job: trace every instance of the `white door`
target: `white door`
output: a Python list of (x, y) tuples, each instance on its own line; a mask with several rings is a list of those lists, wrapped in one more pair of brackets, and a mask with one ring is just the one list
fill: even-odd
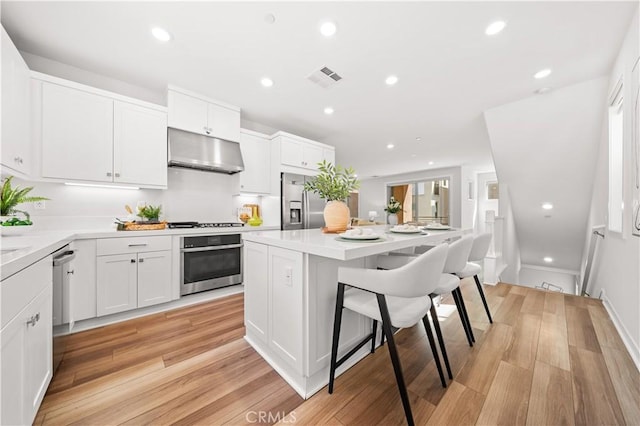
[(114, 101), (114, 182), (136, 184), (167, 186), (167, 115), (163, 112), (124, 102)]
[(167, 302), (172, 300), (171, 259), (171, 251), (161, 251), (157, 252), (147, 252), (138, 254), (138, 284), (137, 288), (138, 294), (138, 307), (148, 306)]
[(26, 408), (25, 387), (26, 383), (25, 378), (27, 357), (25, 340), (26, 336), (26, 327), (27, 313), (26, 309), (20, 313), (0, 331), (0, 363), (0, 388), (0, 425), (14, 425), (32, 423), (25, 418)]
[(245, 310), (244, 308), (245, 320), (245, 324), (247, 331), (261, 340), (262, 342), (267, 343), (268, 318), (268, 248), (266, 245), (245, 241), (243, 251), (243, 260), (244, 266), (243, 284), (245, 288), (244, 296)]
[(30, 133), (30, 106), (29, 102), (30, 96), (30, 71), (20, 54), (3, 28), (1, 32), (2, 57), (1, 90), (2, 96), (1, 103), (2, 123), (1, 130), (2, 164), (27, 176), (30, 172), (31, 153)]
[(231, 109), (226, 107), (210, 103), (208, 106), (208, 126), (210, 130), (210, 135), (218, 138), (238, 142), (240, 141), (240, 111)]
[(46, 82), (42, 83), (42, 177), (107, 182), (111, 182), (113, 170), (113, 100), (104, 97)]
[(260, 137), (256, 135), (241, 133), (241, 137), (240, 146), (245, 169), (240, 175), (240, 192), (262, 193), (266, 194), (270, 193), (270, 162), (269, 141), (265, 138)]
[(303, 145), (302, 143), (285, 137), (281, 137), (280, 156), (281, 154), (281, 163), (287, 165), (298, 167), (304, 167), (303, 154)]
[(168, 125), (171, 127), (201, 134), (208, 134), (207, 115), (207, 102), (193, 97), (170, 90), (168, 92)]
[(99, 256), (97, 262), (97, 315), (101, 316), (137, 308), (137, 259), (136, 254), (119, 254), (121, 255)]
[(46, 392), (52, 376), (52, 290), (50, 284), (40, 295), (33, 300), (27, 308), (27, 312), (33, 320), (26, 328), (25, 342), (26, 346), (25, 354), (26, 360), (25, 394), (26, 422), (32, 423)]
[(317, 170), (318, 166), (318, 163), (324, 159), (323, 152), (322, 148), (314, 145), (308, 144), (303, 144), (303, 155), (304, 167), (312, 169)]

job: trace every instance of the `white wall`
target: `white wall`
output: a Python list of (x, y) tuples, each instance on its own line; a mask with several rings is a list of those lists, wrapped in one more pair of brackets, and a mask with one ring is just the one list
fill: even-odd
[(575, 294), (575, 290), (576, 274), (569, 271), (555, 270), (552, 268), (547, 268), (531, 265), (522, 265), (519, 276), (519, 284), (524, 286), (533, 287), (540, 286), (543, 282), (547, 282), (562, 288), (566, 294)]
[[(367, 218), (369, 211), (377, 211), (379, 221), (385, 220), (386, 216), (384, 209), (387, 203), (387, 186), (422, 180), (441, 178), (450, 178), (450, 209), (451, 225), (455, 227), (460, 227), (462, 222), (461, 187), (461, 167), (436, 169), (363, 180), (359, 192), (359, 210), (358, 217)], [(465, 217), (469, 218), (474, 215), (465, 210)], [(474, 208), (465, 202), (464, 206), (466, 210)]]
[(500, 184), (499, 190), (500, 194), (499, 203), (500, 219), (498, 219), (502, 224), (502, 260), (506, 266), (500, 277), (503, 282), (512, 283), (519, 283), (519, 274), (521, 267), (521, 258), (519, 240), (512, 209), (511, 198), (511, 193), (508, 185), (504, 184)]
[[(631, 71), (640, 54), (639, 39), (639, 20), (637, 10), (612, 70), (609, 83), (609, 92), (622, 74), (624, 81), (624, 179), (625, 180), (623, 234), (605, 231), (605, 238), (599, 242), (588, 292), (596, 297), (604, 290), (605, 295), (603, 299), (637, 365), (640, 365), (640, 238), (631, 235), (632, 221), (631, 207), (633, 198), (632, 187), (634, 169), (632, 145), (633, 131), (632, 127), (633, 107), (639, 83), (639, 70)], [(592, 226), (607, 224), (608, 184), (608, 146), (607, 133), (605, 129), (601, 141), (595, 175), (588, 228), (585, 240), (590, 242)], [(586, 248), (582, 263), (582, 271), (586, 262)], [(603, 119), (606, 128), (606, 115)]]

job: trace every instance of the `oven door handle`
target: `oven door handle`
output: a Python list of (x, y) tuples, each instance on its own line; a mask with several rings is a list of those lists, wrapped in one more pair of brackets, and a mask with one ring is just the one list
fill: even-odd
[(179, 251), (183, 252), (193, 252), (212, 251), (228, 249), (240, 248), (244, 246), (243, 245), (242, 243), (238, 244), (225, 245), (217, 246), (200, 247), (194, 248), (183, 248)]

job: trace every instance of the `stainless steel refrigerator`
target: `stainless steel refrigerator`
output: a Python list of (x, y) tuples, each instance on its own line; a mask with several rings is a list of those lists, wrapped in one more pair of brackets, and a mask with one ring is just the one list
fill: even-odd
[(288, 230), (321, 228), (324, 224), (323, 212), (326, 202), (314, 193), (304, 191), (305, 180), (311, 178), (303, 175), (285, 173), (281, 173), (281, 230)]

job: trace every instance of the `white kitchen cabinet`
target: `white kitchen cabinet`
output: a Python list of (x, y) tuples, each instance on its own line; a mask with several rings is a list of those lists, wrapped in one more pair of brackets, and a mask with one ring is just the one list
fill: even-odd
[(272, 142), (272, 167), (275, 165), (280, 171), (307, 174), (315, 174), (318, 170), (318, 163), (325, 159), (333, 163), (335, 162), (335, 151), (333, 147), (294, 135), (283, 132), (279, 132), (271, 136)]
[(31, 424), (43, 399), (52, 376), (52, 258), (49, 256), (20, 272), (2, 281), (1, 286), (2, 320), (0, 334), (0, 380), (0, 424)]
[(71, 306), (66, 310), (71, 318), (63, 319), (63, 322), (70, 321), (80, 321), (86, 319), (97, 317), (96, 302), (97, 295), (96, 268), (96, 239), (90, 240), (77, 240), (73, 241), (70, 248), (75, 252), (75, 259), (72, 260), (70, 266), (70, 277), (69, 282), (70, 300)]
[(131, 184), (144, 183), (150, 185), (167, 186), (167, 113), (116, 100), (114, 104), (113, 167), (113, 182)]
[(244, 269), (245, 303), (245, 324), (248, 336), (252, 339), (256, 339), (267, 345), (272, 352), (288, 364), (299, 374), (303, 374), (303, 343), (301, 338), (303, 322), (303, 276), (302, 270), (303, 260), (302, 253), (256, 243), (245, 241), (244, 246), (245, 265), (251, 265)]
[(268, 136), (248, 130), (242, 129), (240, 139), (240, 146), (245, 169), (243, 172), (239, 173), (239, 192), (245, 193), (270, 194), (271, 165), (269, 160), (270, 156), (270, 145)]
[(1, 89), (2, 97), (1, 104), (2, 120), (1, 132), (2, 166), (6, 173), (16, 174), (22, 177), (28, 177), (31, 171), (30, 109), (30, 72), (24, 60), (3, 27), (1, 33), (1, 66), (2, 72)]
[(113, 100), (83, 91), (45, 82), (42, 87), (42, 176), (49, 178), (69, 179), (99, 182), (113, 182)]
[(41, 153), (40, 177), (46, 180), (126, 184), (154, 188), (164, 188), (167, 184), (167, 159), (166, 108), (42, 74), (33, 72), (34, 98), (37, 104), (33, 107), (36, 132), (36, 141)]
[(146, 306), (172, 301), (171, 246), (171, 236), (152, 236), (150, 237), (115, 238), (98, 239), (97, 244), (97, 315), (102, 316)]
[(237, 142), (240, 140), (240, 108), (207, 98), (201, 95), (182, 89), (170, 86), (168, 92), (168, 123), (169, 127)]

